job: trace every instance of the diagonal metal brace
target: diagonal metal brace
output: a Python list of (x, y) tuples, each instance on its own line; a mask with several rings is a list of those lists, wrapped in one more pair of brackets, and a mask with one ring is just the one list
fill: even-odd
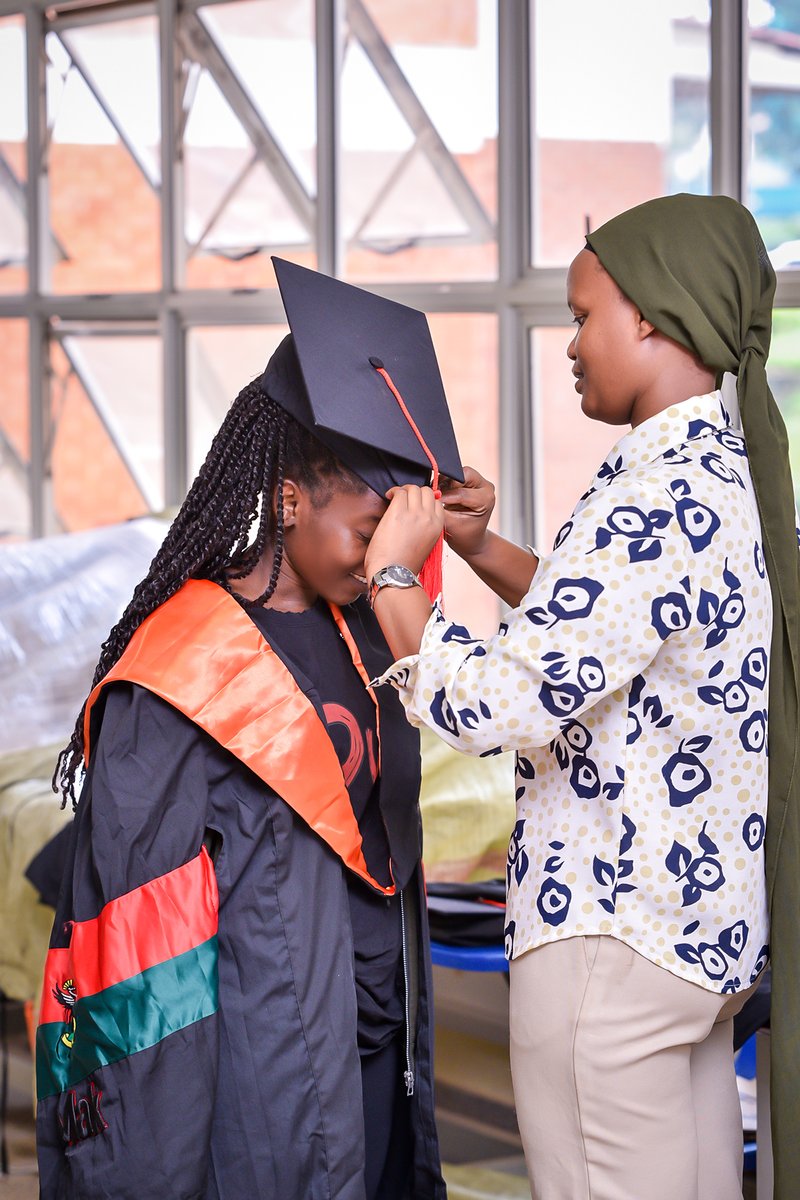
[(413, 133), (419, 146), (444, 184), (476, 240), (480, 242), (493, 241), (496, 235), (495, 225), (424, 108), (361, 0), (347, 0), (347, 18), (351, 33), (357, 39)]
[(258, 155), (286, 197), (289, 204), (303, 225), (312, 235), (315, 225), (315, 205), (313, 200), (235, 71), (199, 14), (185, 10), (181, 15), (178, 28), (180, 41), (185, 53), (206, 68), (246, 133)]

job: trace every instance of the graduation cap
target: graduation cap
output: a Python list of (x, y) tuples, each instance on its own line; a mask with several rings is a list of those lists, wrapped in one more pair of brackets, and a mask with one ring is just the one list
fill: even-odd
[(382, 497), (391, 487), (405, 484), (438, 485), (438, 473), (463, 481), (463, 470), (425, 313), (276, 257), (272, 258), (291, 332), (274, 353), (260, 381), (264, 390), (321, 441), (350, 469)]
[[(291, 333), (276, 349), (261, 379), (261, 388), (295, 418), (382, 498), (391, 487), (407, 484), (437, 488), (440, 473), (463, 483), (463, 472), (434, 348), (424, 313), (274, 256), (273, 262)], [(426, 589), (435, 595), (441, 588), (441, 539), (421, 573)]]

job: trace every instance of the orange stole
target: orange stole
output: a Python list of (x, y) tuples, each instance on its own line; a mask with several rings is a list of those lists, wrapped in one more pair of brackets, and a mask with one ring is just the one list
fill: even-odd
[[(362, 841), (334, 746), (313, 704), (299, 688), (293, 676), (238, 603), (224, 589), (209, 581), (191, 580), (143, 621), (116, 664), (93, 690), (87, 702), (84, 729), (87, 765), (89, 761), (89, 732), (91, 712), (102, 688), (114, 681), (127, 681), (143, 686), (189, 718), (263, 780), (320, 836), (350, 869), (382, 894), (395, 895), (395, 886), (384, 887), (370, 875), (363, 855)], [(368, 680), (354, 641), (339, 609), (331, 609), (363, 682)]]

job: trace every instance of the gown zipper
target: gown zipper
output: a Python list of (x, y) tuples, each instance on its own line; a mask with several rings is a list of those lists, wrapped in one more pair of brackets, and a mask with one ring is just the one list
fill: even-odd
[(405, 901), (404, 890), (400, 890), (400, 905), (404, 990), (405, 1028), (405, 1045), (406, 1067), (404, 1075), (407, 1096), (413, 1096), (415, 1084), (414, 1073), (414, 1065), (412, 1059), (412, 1035), (410, 1025), (409, 980), (407, 940), (406, 938)]

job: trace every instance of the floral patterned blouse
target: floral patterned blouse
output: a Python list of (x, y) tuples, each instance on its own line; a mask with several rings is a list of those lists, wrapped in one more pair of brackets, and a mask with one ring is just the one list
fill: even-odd
[(481, 642), (434, 610), (418, 655), (403, 659), (379, 680), (396, 684), (412, 723), (428, 725), (455, 748), (480, 756), (515, 750), (517, 819), (508, 847), (506, 952), (512, 958), (542, 944), (577, 935), (611, 934), (662, 967), (717, 993), (747, 989), (767, 961), (768, 924), (763, 849), (767, 795), (767, 691), (772, 610), (761, 545), (761, 532), (743, 437), (730, 423), (718, 392), (679, 403), (629, 431), (613, 448), (537, 571), (520, 606), (507, 615), (495, 636)]

